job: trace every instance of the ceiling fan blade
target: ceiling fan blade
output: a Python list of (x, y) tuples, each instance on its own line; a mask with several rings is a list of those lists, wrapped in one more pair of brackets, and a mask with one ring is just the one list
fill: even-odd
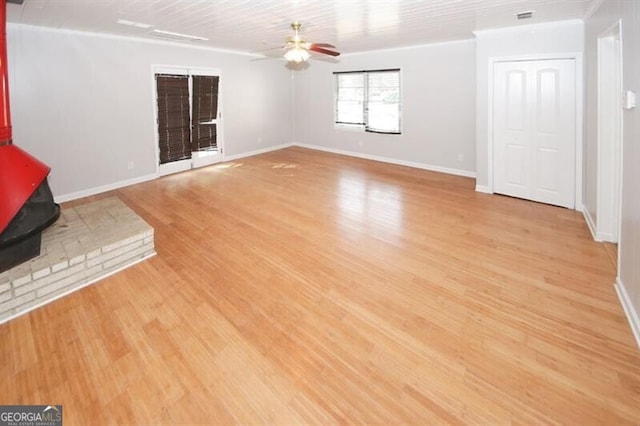
[(279, 56), (264, 56), (262, 57), (258, 57), (250, 59), (251, 62), (261, 61), (268, 60), (276, 60), (282, 58)]
[(334, 64), (339, 64), (340, 62), (341, 61), (337, 58), (332, 56), (317, 54), (313, 54), (312, 57), (314, 62), (322, 62)]
[(285, 48), (287, 46), (277, 45), (279, 46), (270, 47), (262, 49), (254, 50), (253, 50), (248, 53), (259, 53), (271, 51), (276, 50), (281, 50)]
[(341, 54), (338, 52), (332, 51), (321, 47), (317, 47), (317, 45), (313, 45), (308, 49), (311, 51), (315, 52), (332, 56), (338, 56)]
[(311, 47), (316, 46), (314, 47), (327, 48), (336, 49), (336, 46), (332, 45), (333, 44), (323, 43), (313, 43), (312, 42)]

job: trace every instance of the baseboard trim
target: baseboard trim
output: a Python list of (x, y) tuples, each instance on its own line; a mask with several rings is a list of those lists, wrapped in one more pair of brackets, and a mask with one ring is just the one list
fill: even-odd
[(604, 241), (601, 237), (597, 232), (595, 223), (592, 218), (586, 206), (583, 206), (582, 211), (584, 217), (591, 234), (594, 241), (598, 242), (602, 242)]
[(53, 197), (56, 203), (61, 203), (78, 199), (125, 187), (155, 179), (159, 176), (154, 173), (123, 181), (116, 182), (109, 184), (80, 191)]
[[(244, 158), (279, 150), (293, 146), (297, 146), (310, 149), (354, 157), (387, 163), (405, 166), (442, 173), (472, 178), (476, 177), (475, 172), (464, 170), (407, 161), (343, 150), (336, 149), (313, 145), (293, 142), (277, 145), (233, 155), (225, 155), (222, 162), (235, 161)], [(66, 194), (53, 197), (57, 203), (62, 203), (133, 185), (155, 179), (160, 177), (154, 173), (127, 180)]]
[(597, 241), (603, 242), (607, 242), (616, 243), (611, 233), (607, 233), (599, 232), (596, 234), (598, 239)]
[(246, 152), (238, 154), (229, 155), (225, 155), (222, 162), (233, 161), (243, 158), (249, 157), (266, 153), (286, 148), (291, 146), (294, 144), (288, 143), (286, 144), (282, 144), (251, 151)]
[(636, 341), (637, 346), (640, 348), (640, 317), (631, 300), (628, 294), (624, 285), (619, 277), (617, 277), (616, 282), (614, 286), (634, 336)]
[[(158, 174), (154, 173), (127, 180), (116, 182), (101, 186), (87, 189), (67, 194), (60, 195), (54, 197), (56, 203), (62, 203), (114, 190), (144, 182), (156, 179), (160, 177)], [(282, 144), (280, 145), (274, 146), (248, 152), (226, 156), (223, 158), (223, 162), (228, 161), (233, 161), (242, 158), (261, 154), (285, 148), (290, 146), (293, 144)]]
[(370, 160), (416, 168), (426, 170), (454, 175), (466, 177), (475, 178), (476, 176), (475, 172), (464, 170), (413, 162), (366, 154), (356, 152), (325, 147), (316, 145), (306, 144), (294, 142), (292, 145), (315, 150), (365, 159)]
[(477, 192), (488, 194), (493, 194), (493, 193), (489, 188), (488, 186), (484, 185), (476, 185), (475, 190)]

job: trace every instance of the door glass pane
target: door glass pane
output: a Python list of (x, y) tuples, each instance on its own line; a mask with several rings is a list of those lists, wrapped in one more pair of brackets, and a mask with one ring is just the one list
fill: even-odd
[(157, 119), (159, 140), (160, 164), (172, 162), (191, 158), (190, 138), (191, 140), (190, 127), (189, 86), (188, 76), (180, 75), (156, 74), (157, 96)]
[(194, 152), (217, 149), (217, 125), (219, 76), (205, 76), (193, 75), (192, 80), (193, 89), (192, 94), (193, 97), (192, 102), (193, 111), (192, 118), (192, 127), (193, 131), (191, 148)]

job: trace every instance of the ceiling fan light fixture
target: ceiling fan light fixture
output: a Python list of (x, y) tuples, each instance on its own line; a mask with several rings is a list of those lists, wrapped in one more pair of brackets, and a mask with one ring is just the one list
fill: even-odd
[(308, 60), (311, 54), (305, 49), (299, 46), (297, 46), (288, 50), (284, 55), (285, 59), (286, 59), (290, 62), (300, 63)]

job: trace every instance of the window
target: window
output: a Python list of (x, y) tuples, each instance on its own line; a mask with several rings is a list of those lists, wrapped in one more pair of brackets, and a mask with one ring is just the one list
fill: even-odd
[(365, 77), (364, 73), (340, 73), (336, 75), (336, 124), (365, 125), (364, 107), (365, 91)]
[(400, 69), (384, 70), (339, 72), (334, 73), (335, 77), (335, 123), (339, 125), (350, 126), (370, 132), (396, 134), (401, 134), (401, 110)]

